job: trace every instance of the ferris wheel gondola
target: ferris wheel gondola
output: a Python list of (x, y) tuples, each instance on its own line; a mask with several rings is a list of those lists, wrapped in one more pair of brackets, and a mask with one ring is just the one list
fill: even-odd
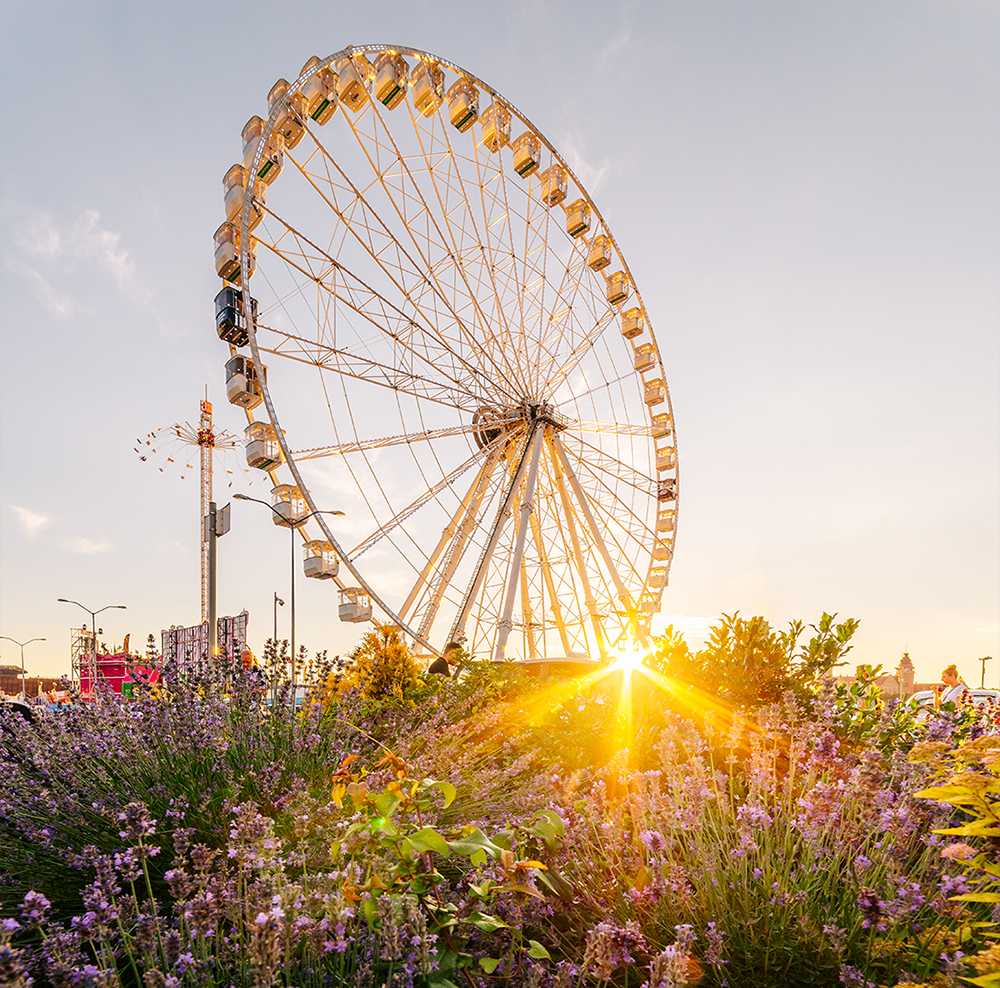
[[(391, 620), (426, 654), (440, 653), (448, 640), (463, 640), (469, 652), (493, 659), (604, 656), (632, 636), (644, 642), (669, 574), (676, 531), (678, 476), (672, 413), (661, 354), (636, 285), (599, 208), (555, 148), (519, 110), (485, 82), (446, 60), (414, 48), (371, 45), (309, 59), (294, 82), (279, 80), (270, 91), (268, 118), (252, 117), (243, 130), (244, 159), (225, 174), (226, 221), (216, 234), (216, 268), (226, 285), (217, 302), (219, 336), (229, 342), (234, 381), (229, 397), (247, 412), (250, 463), (271, 473), (277, 502), (304, 516), (317, 510), (311, 489), (326, 483), (351, 499), (352, 541), (338, 541), (321, 513), (314, 518), (320, 538), (303, 533), (306, 569), (339, 587), (343, 620)], [(253, 425), (258, 404), (268, 421)]]

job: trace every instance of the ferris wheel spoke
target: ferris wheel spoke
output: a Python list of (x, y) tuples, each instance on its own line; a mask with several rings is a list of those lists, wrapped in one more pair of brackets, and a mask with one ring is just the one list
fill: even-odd
[(561, 364), (551, 374), (549, 372), (559, 355), (554, 355), (545, 365), (538, 368), (538, 375), (540, 382), (544, 377), (544, 384), (539, 384), (546, 394), (553, 394), (577, 367), (582, 359), (592, 348), (597, 339), (602, 335), (616, 314), (614, 310), (609, 308), (593, 325), (592, 327), (573, 348)]
[[(451, 408), (467, 413), (475, 412), (479, 400), (472, 394), (456, 395), (454, 388), (357, 355), (352, 353), (285, 333), (280, 335), (285, 345), (269, 347), (258, 344), (261, 352), (317, 367), (323, 370)], [(464, 403), (456, 399), (465, 397)]]
[(618, 597), (629, 618), (640, 644), (644, 649), (648, 643), (645, 633), (639, 625), (635, 604), (622, 579), (608, 549), (600, 528), (596, 521), (589, 502), (564, 451), (558, 436), (552, 434), (549, 439), (553, 455), (558, 461), (573, 490), (585, 518), (594, 542), (597, 546), (616, 588)]
[[(630, 512), (625, 513), (620, 510), (621, 500), (621, 488), (612, 486), (609, 480), (621, 480), (614, 473), (607, 471), (596, 471), (588, 461), (577, 458), (578, 467), (590, 476), (578, 477), (582, 485), (585, 481), (589, 486), (590, 503), (602, 511), (609, 526), (618, 528), (629, 536), (634, 542), (633, 549), (638, 550), (649, 545), (656, 540), (655, 533), (643, 519), (637, 517)], [(629, 555), (622, 548), (622, 559), (628, 559)], [(564, 445), (562, 450), (568, 455), (573, 455)], [(638, 578), (642, 575), (632, 566), (633, 571)]]
[(550, 447), (550, 454), (555, 482), (559, 495), (572, 551), (584, 594), (585, 604), (589, 613), (601, 658), (606, 658), (608, 650), (601, 618), (593, 592), (577, 528), (575, 512), (566, 487), (562, 463), (555, 451)]
[[(465, 391), (470, 383), (444, 371), (447, 354), (457, 357), (464, 367), (468, 365), (445, 344), (436, 348), (429, 346), (434, 334), (427, 333), (400, 309), (359, 277), (316, 245), (310, 242), (274, 213), (270, 214), (284, 225), (288, 234), (308, 244), (317, 253), (315, 271), (307, 265), (310, 259), (304, 252), (292, 252), (279, 246), (281, 238), (275, 243), (259, 242), (278, 256), (289, 266), (356, 313), (381, 336), (390, 339), (395, 358), (400, 360), (399, 348), (413, 356), (428, 368), (442, 374)], [(325, 282), (333, 270), (343, 275), (352, 282), (343, 281), (344, 294)], [(414, 346), (415, 330), (421, 330), (421, 347)], [(478, 368), (468, 367), (470, 374), (482, 376)]]
[[(444, 557), (443, 565), (428, 583), (428, 591), (426, 601), (423, 605), (423, 616), (419, 625), (422, 634), (427, 635), (438, 614), (446, 593), (457, 570), (473, 541), (472, 537), (483, 513), (495, 492), (492, 488), (492, 474), (485, 478), (476, 493), (461, 527), (456, 533)], [(503, 462), (502, 457), (498, 457), (494, 465)]]
[[(406, 252), (361, 190), (352, 183), (321, 142), (313, 135), (317, 147), (326, 161), (337, 170), (352, 195), (351, 210), (362, 210), (362, 224), (369, 238), (361, 236), (357, 223), (350, 218), (320, 189), (315, 176), (296, 160), (292, 159), (306, 180), (334, 213), (360, 246), (378, 266), (420, 318), (420, 330), (438, 341), (470, 375), (483, 375), (483, 368), (475, 366), (448, 341), (436, 326), (436, 319), (440, 318), (440, 312), (426, 312), (419, 303), (419, 297), (412, 287), (407, 288), (405, 281), (408, 274), (412, 282), (428, 285), (432, 283), (425, 270)], [(377, 250), (372, 240), (374, 232), (373, 225), (378, 227), (386, 247), (397, 255), (392, 270), (384, 258), (384, 250)], [(435, 290), (435, 298), (444, 305), (447, 313), (460, 322), (441, 290)], [(377, 175), (381, 184), (386, 187), (384, 172)], [(503, 391), (502, 380), (493, 380)], [(410, 227), (404, 220), (404, 227), (409, 231)]]
[[(562, 646), (564, 656), (568, 657), (571, 650), (560, 603), (559, 596), (556, 591), (548, 555), (543, 541), (537, 513), (532, 512), (529, 520), (534, 546), (539, 562), (545, 588), (548, 594), (549, 604)], [(544, 607), (542, 611), (544, 626)]]
[(658, 481), (640, 472), (628, 464), (580, 438), (576, 437), (577, 444), (585, 448), (586, 457), (577, 452), (573, 453), (581, 462), (585, 462), (588, 469), (594, 472), (598, 471), (647, 495), (655, 495), (658, 491)]
[(502, 501), (488, 540), (481, 554), (468, 589), (461, 603), (449, 637), (450, 640), (457, 640), (464, 632), (466, 622), (486, 577), (488, 568), (500, 537), (507, 521), (513, 512), (513, 502), (523, 480), (533, 448), (540, 440), (540, 423), (535, 422), (528, 433), (515, 475)]
[[(450, 135), (441, 118), (439, 109), (435, 117), (439, 133), (423, 133), (419, 124), (415, 129), (431, 185), (446, 228), (446, 245), (450, 245), (449, 253), (481, 332), (478, 344), (500, 375), (515, 382), (523, 394), (526, 386), (517, 367), (511, 364), (506, 351), (497, 345), (497, 335), (493, 332), (491, 319), (483, 310), (480, 294), (470, 280), (469, 264), (481, 264), (481, 254), (485, 252), (483, 240), (468, 205), (469, 201), (464, 179), (455, 163), (464, 157), (455, 151)], [(439, 142), (441, 150), (437, 155), (428, 149), (427, 141)], [(451, 208), (447, 201), (449, 192), (454, 192), (459, 201)], [(456, 211), (461, 213), (461, 224), (451, 219)], [(467, 233), (466, 222), (472, 227), (472, 236)], [(491, 293), (496, 298), (495, 285)]]
[[(485, 356), (495, 375), (490, 378), (498, 383), (510, 379), (510, 367), (504, 368), (497, 364), (490, 348), (484, 347), (481, 337), (477, 340), (458, 308), (447, 300), (452, 292), (441, 283), (436, 270), (437, 265), (431, 256), (431, 247), (436, 246), (443, 256), (456, 257), (448, 243), (455, 240), (444, 233), (409, 165), (383, 121), (386, 138), (391, 146), (400, 169), (400, 176), (406, 175), (408, 184), (405, 190), (401, 181), (399, 188), (393, 189), (386, 180), (388, 169), (379, 168), (358, 128), (351, 122), (354, 135), (388, 197), (415, 248), (424, 260), (424, 267), (420, 274), (433, 289), (436, 298), (444, 304), (446, 313), (453, 319), (470, 354)], [(411, 197), (418, 203), (420, 211), (428, 224), (428, 234), (423, 248), (417, 238), (418, 223), (413, 215), (405, 215), (400, 205)], [(434, 168), (423, 142), (418, 121), (414, 119), (414, 128), (421, 145), (427, 172), (434, 183)], [(476, 313), (476, 294), (466, 280), (467, 297)], [(451, 228), (447, 220), (447, 213), (438, 197), (446, 227)], [(444, 127), (439, 111), (435, 116), (439, 127)], [(377, 114), (373, 114), (373, 129), (381, 119)], [(456, 265), (464, 280), (465, 272), (461, 265)], [(433, 242), (430, 235), (431, 228), (437, 237)], [(379, 220), (383, 228), (388, 230), (387, 224)], [(486, 371), (486, 367), (480, 362), (480, 370)]]
[(482, 457), (484, 453), (480, 450), (423, 493), (351, 550), (350, 557), (352, 561), (356, 559), (397, 527), (442, 491), (450, 486)]
[(566, 418), (560, 418), (560, 424), (566, 430), (643, 437), (662, 435), (663, 431), (650, 426), (642, 425), (641, 426), (609, 422), (589, 421)]
[[(488, 487), (490, 478), (503, 452), (503, 446), (497, 443), (490, 451), (468, 490), (443, 530), (439, 540), (400, 609), (399, 614), (404, 620), (425, 586), (449, 543), (453, 543), (452, 550), (446, 557), (449, 566), (455, 551), (455, 542), (462, 544), (478, 521), (479, 506)], [(419, 632), (425, 637), (433, 620), (433, 613), (429, 620), (425, 618)]]
[[(366, 440), (362, 440), (336, 445), (305, 450), (292, 451), (297, 460), (313, 459), (372, 449), (385, 448), (398, 445), (408, 445), (418, 442), (427, 442), (446, 437), (481, 432), (483, 427), (477, 423), (466, 425)], [(498, 420), (491, 420), (491, 427), (514, 426), (520, 418), (507, 418)]]

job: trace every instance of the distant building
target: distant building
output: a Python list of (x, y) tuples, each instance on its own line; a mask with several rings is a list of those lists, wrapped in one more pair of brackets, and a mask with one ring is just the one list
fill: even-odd
[[(908, 652), (904, 652), (896, 668), (895, 674), (887, 673), (877, 678), (875, 682), (886, 696), (895, 697), (905, 699), (918, 692), (932, 690), (938, 681), (927, 683), (915, 682), (915, 670)], [(835, 682), (847, 684), (851, 684), (857, 681), (857, 676), (834, 676)]]

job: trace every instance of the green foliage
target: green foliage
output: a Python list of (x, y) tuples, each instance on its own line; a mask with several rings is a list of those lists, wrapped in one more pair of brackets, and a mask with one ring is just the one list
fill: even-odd
[(837, 666), (851, 648), (850, 641), (859, 624), (850, 618), (838, 624), (834, 623), (836, 615), (824, 613), (818, 624), (810, 626), (816, 634), (803, 646), (799, 642), (805, 627), (800, 621), (791, 622), (787, 631), (774, 630), (763, 617), (741, 618), (736, 614), (724, 616), (712, 629), (704, 649), (693, 652), (670, 625), (664, 635), (654, 639), (656, 649), (646, 662), (650, 667), (677, 682), (697, 688), (734, 706), (747, 708), (777, 702), (790, 690), (801, 701), (811, 698), (810, 687)]
[(403, 640), (400, 630), (391, 624), (377, 626), (365, 634), (360, 644), (350, 653), (348, 666), (342, 674), (334, 672), (328, 685), (332, 690), (341, 695), (352, 689), (357, 690), (367, 699), (381, 701), (394, 697), (400, 699), (419, 685), (419, 670)]
[[(494, 915), (490, 907), (504, 892), (523, 902), (526, 898), (545, 899), (533, 882), (537, 878), (548, 891), (558, 887), (543, 861), (517, 858), (512, 846), (555, 849), (564, 832), (562, 820), (554, 812), (544, 811), (514, 831), (498, 834), (492, 840), (472, 823), (446, 834), (424, 823), (428, 815), (451, 805), (458, 792), (449, 782), (413, 777), (406, 762), (390, 752), (377, 765), (392, 772), (392, 779), (381, 792), (369, 791), (364, 774), (351, 771), (352, 755), (333, 777), (333, 800), (340, 806), (349, 801), (348, 826), (333, 844), (333, 858), (354, 860), (368, 869), (365, 882), (344, 887), (348, 900), (363, 905), (364, 916), (374, 931), (397, 915), (396, 909), (382, 909), (385, 898), (414, 898), (428, 921), (428, 931), (437, 937), (436, 968), (427, 985), (454, 986), (453, 978), (461, 974), (468, 984), (475, 985), (474, 966), (491, 975), (505, 958), (508, 977), (519, 973), (529, 958), (549, 958), (548, 950), (536, 940), (525, 940), (521, 929)], [(438, 866), (455, 857), (469, 861), (463, 870), (466, 905), (460, 908), (444, 893), (449, 881)], [(503, 955), (476, 958), (468, 948), (472, 936), (482, 950)], [(373, 861), (368, 838), (374, 838), (382, 853)], [(489, 863), (496, 864), (485, 873), (476, 871)], [(385, 975), (391, 984), (391, 965)]]
[[(956, 808), (962, 816), (957, 826), (935, 829), (935, 833), (955, 838), (956, 842), (941, 852), (961, 866), (972, 882), (972, 892), (952, 896), (952, 901), (997, 905), (1000, 901), (1000, 737), (986, 735), (954, 747), (946, 742), (924, 742), (914, 746), (911, 755), (912, 760), (932, 765), (940, 783), (916, 793), (918, 797), (944, 803)], [(986, 988), (1000, 986), (1000, 957), (995, 946), (982, 951), (971, 962), (981, 976), (962, 980)], [(960, 912), (955, 925), (958, 939), (965, 945), (984, 935), (996, 939), (995, 923), (977, 922)]]

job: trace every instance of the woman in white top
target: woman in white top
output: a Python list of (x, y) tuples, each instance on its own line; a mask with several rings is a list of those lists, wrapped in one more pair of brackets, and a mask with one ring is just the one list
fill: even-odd
[(956, 665), (951, 664), (942, 671), (941, 677), (944, 685), (937, 688), (938, 707), (942, 704), (951, 702), (957, 706), (961, 705), (964, 695), (967, 691), (967, 687), (961, 680), (958, 674)]

